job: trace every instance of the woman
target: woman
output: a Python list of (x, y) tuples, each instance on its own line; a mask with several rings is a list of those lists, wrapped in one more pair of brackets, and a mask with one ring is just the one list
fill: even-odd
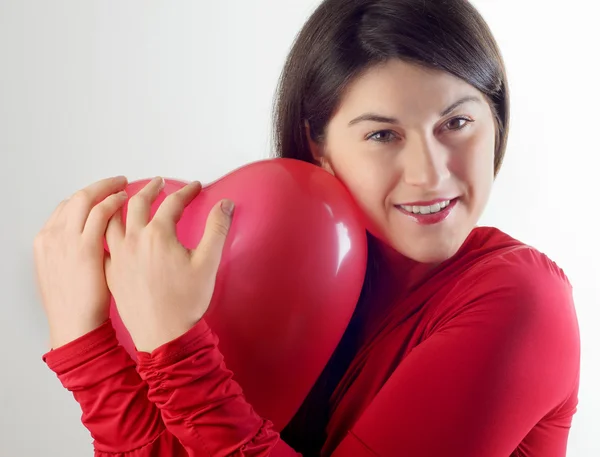
[[(345, 184), (368, 219), (370, 262), (360, 303), (342, 342), (296, 416), (279, 437), (267, 419), (257, 416), (222, 361), (217, 340), (202, 318), (211, 298), (222, 248), (233, 213), (233, 202), (225, 201), (211, 212), (204, 239), (192, 253), (177, 243), (174, 226), (183, 209), (202, 189), (194, 182), (164, 202), (150, 223), (148, 209), (162, 187), (162, 179), (155, 179), (131, 201), (127, 221), (118, 218), (126, 179), (114, 178), (95, 183), (60, 205), (36, 240), (38, 275), (54, 348), (43, 358), (81, 405), (84, 424), (94, 436), (96, 456), (315, 456), (564, 456), (570, 424), (577, 405), (579, 374), (579, 336), (570, 283), (560, 268), (540, 252), (491, 227), (476, 227), (503, 159), (508, 133), (509, 104), (506, 74), (499, 50), (484, 20), (467, 1), (367, 0), (325, 0), (306, 23), (289, 56), (280, 82), (275, 121), (277, 154), (321, 165)], [(108, 318), (109, 289), (139, 351), (137, 368), (118, 344)], [(104, 259), (102, 240), (105, 231), (112, 257)]]

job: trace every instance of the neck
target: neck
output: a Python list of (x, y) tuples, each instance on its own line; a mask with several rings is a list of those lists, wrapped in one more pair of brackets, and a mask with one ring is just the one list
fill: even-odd
[(430, 271), (439, 264), (433, 263), (422, 263), (409, 258), (394, 249), (380, 240), (374, 239), (371, 244), (378, 263), (377, 270), (374, 280), (374, 289), (383, 293), (387, 296), (389, 294), (396, 296), (411, 288), (429, 274)]

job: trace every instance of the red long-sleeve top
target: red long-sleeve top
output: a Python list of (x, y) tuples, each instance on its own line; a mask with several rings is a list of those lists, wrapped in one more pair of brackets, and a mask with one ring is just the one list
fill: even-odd
[(137, 366), (118, 343), (110, 322), (72, 342), (44, 355), (44, 360), (79, 403), (83, 411), (82, 420), (93, 436), (96, 457), (262, 456), (281, 457), (323, 455), (338, 457), (444, 456), (449, 457), (564, 456), (571, 422), (577, 406), (580, 353), (578, 325), (569, 281), (561, 269), (545, 255), (494, 228), (482, 227), (474, 229), (457, 254), (431, 272), (390, 308), (384, 309), (374, 302), (357, 311), (346, 336), (300, 411), (280, 436), (267, 418), (259, 417), (245, 399), (234, 375), (227, 369), (218, 348), (218, 339), (203, 320), (187, 333), (150, 353), (139, 353)]

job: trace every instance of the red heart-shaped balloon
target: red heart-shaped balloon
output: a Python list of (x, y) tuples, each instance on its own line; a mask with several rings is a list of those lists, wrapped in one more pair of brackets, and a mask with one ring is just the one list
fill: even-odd
[[(228, 236), (218, 274), (215, 292), (205, 318), (220, 340), (219, 347), (247, 399), (259, 414), (272, 421), (278, 430), (282, 430), (298, 409), (328, 361), (347, 327), (363, 285), (367, 254), (366, 233), (361, 215), (347, 189), (333, 176), (315, 165), (291, 159), (269, 159), (241, 167), (207, 186), (187, 208), (177, 226), (177, 237), (186, 248), (194, 248), (202, 238), (209, 210), (223, 198), (230, 198), (236, 205), (234, 219)], [(111, 315), (119, 340), (134, 358), (135, 348), (112, 303)], [(166, 180), (164, 189), (152, 208), (152, 216), (166, 196), (185, 186), (183, 181)], [(130, 183), (126, 190), (131, 197), (148, 183), (149, 179)]]

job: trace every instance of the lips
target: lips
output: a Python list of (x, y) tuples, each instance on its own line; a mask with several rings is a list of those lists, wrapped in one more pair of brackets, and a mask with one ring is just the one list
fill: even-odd
[[(418, 214), (410, 212), (404, 209), (398, 205), (395, 206), (400, 212), (410, 218), (414, 221), (421, 225), (432, 225), (440, 223), (443, 221), (451, 214), (459, 199), (456, 198), (451, 200), (449, 205), (445, 208), (436, 213), (426, 214)], [(414, 206), (429, 206), (427, 205), (411, 205)]]
[(452, 198), (448, 197), (444, 198), (440, 198), (426, 202), (422, 201), (416, 202), (406, 203), (402, 203), (403, 206), (432, 206), (438, 203), (440, 203), (446, 201), (451, 201), (455, 199), (456, 199), (456, 197)]

